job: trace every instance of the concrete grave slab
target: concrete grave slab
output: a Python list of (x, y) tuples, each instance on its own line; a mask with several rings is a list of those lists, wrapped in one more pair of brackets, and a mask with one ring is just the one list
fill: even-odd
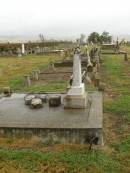
[[(61, 94), (61, 105), (58, 107), (49, 107), (48, 101), (44, 103), (44, 107), (40, 109), (30, 109), (24, 102), (24, 98), (25, 94), (14, 94), (10, 97), (4, 97), (0, 98), (0, 137), (29, 138), (36, 136), (40, 137), (44, 142), (52, 140), (52, 142), (67, 143), (80, 143), (82, 144), (87, 143), (89, 137), (97, 136), (99, 140), (98, 139), (98, 144), (103, 144), (103, 132), (102, 127), (103, 129), (102, 104), (102, 93), (98, 92), (94, 92), (92, 93), (88, 93), (88, 98), (89, 100), (86, 109), (64, 109), (63, 100), (66, 94)], [(47, 98), (56, 94), (46, 94)]]

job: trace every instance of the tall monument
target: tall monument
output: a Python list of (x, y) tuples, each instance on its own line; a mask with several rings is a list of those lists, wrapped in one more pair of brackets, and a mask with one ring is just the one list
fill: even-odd
[(87, 104), (87, 92), (86, 94), (84, 83), (82, 83), (82, 79), (81, 62), (80, 53), (80, 49), (78, 46), (77, 49), (76, 47), (74, 51), (73, 68), (73, 80), (72, 85), (64, 99), (64, 107), (67, 108), (86, 108)]
[(25, 55), (25, 46), (23, 42), (22, 45), (22, 55)]

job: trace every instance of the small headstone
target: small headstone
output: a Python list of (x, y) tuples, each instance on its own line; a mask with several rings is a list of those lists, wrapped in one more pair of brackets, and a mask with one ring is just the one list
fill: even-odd
[(35, 70), (32, 72), (32, 76), (34, 80), (39, 80), (39, 71)]
[(56, 107), (61, 105), (61, 96), (50, 96), (49, 99), (49, 106), (52, 107)]
[(41, 98), (33, 98), (31, 101), (31, 106), (30, 104), (31, 108), (33, 108), (35, 109), (43, 107), (43, 103)]
[(95, 75), (94, 82), (94, 86), (97, 87), (99, 86), (100, 81), (100, 77), (99, 73), (96, 73)]
[(19, 48), (17, 49), (18, 57), (22, 57), (21, 49)]
[(127, 61), (128, 61), (128, 54), (126, 52), (124, 55), (124, 60)]
[(40, 94), (40, 97), (43, 103), (46, 103), (47, 101), (46, 95), (42, 94), (41, 96)]
[(25, 78), (25, 86), (31, 86), (31, 81), (30, 76), (26, 75), (24, 76)]
[(3, 89), (3, 93), (5, 97), (7, 97), (11, 96), (11, 91), (10, 87), (4, 87)]
[(99, 82), (98, 91), (104, 91), (105, 90), (106, 84), (103, 82)]
[(40, 98), (44, 104), (45, 103), (47, 102), (47, 98), (45, 94), (35, 94), (35, 98)]
[(32, 98), (33, 100), (35, 97), (35, 95), (28, 94), (30, 95), (26, 95), (24, 98), (25, 102), (25, 105), (31, 105)]

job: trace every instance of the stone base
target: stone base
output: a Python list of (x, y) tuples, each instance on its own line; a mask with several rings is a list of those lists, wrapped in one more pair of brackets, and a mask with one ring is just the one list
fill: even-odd
[[(37, 94), (41, 97), (46, 95), (46, 102), (44, 102), (44, 107), (40, 109), (30, 109), (24, 102), (24, 98), (26, 94), (18, 94), (13, 93), (10, 97), (6, 97), (0, 96), (0, 138), (5, 138), (5, 137), (13, 139), (20, 138), (24, 138), (30, 140), (37, 137), (37, 138), (41, 139), (42, 143), (49, 144), (57, 143), (66, 144), (90, 144), (91, 139), (98, 138), (98, 144), (103, 146), (103, 125), (102, 102), (102, 92), (95, 91), (97, 92), (88, 92), (87, 95), (88, 101), (86, 109), (64, 109), (64, 103), (63, 101), (67, 94), (56, 93), (56, 94), (43, 93), (45, 94)], [(61, 96), (61, 105), (57, 107), (49, 107), (49, 98), (56, 95)]]
[(64, 99), (64, 108), (72, 108), (83, 109), (87, 107), (87, 94), (85, 93), (86, 94), (79, 96), (81, 95), (77, 96), (67, 95)]
[(71, 87), (68, 92), (67, 95), (72, 96), (76, 97), (75, 96), (81, 97), (80, 96), (85, 94), (85, 88), (84, 83), (80, 83), (82, 84), (79, 86), (71, 86)]

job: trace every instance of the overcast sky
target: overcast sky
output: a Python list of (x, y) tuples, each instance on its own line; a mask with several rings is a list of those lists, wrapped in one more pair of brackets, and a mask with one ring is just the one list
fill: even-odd
[(45, 36), (56, 37), (65, 37), (67, 38), (80, 35), (80, 33), (88, 34), (93, 31), (96, 31), (100, 33), (105, 30), (110, 32), (112, 35), (129, 34), (130, 36), (130, 0), (1, 0), (0, 5), (0, 36), (5, 35), (37, 35), (42, 32)]

